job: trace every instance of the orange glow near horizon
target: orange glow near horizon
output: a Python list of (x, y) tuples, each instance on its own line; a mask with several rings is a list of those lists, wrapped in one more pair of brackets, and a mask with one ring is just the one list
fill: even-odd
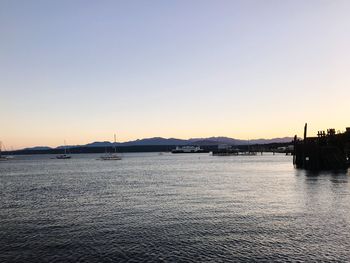
[[(113, 134), (117, 133), (117, 142), (123, 142), (147, 138), (157, 137), (182, 139), (197, 138), (202, 138), (222, 136), (231, 138), (248, 140), (257, 139), (266, 139), (286, 137), (292, 137), (296, 134), (300, 137), (302, 137), (304, 123), (300, 123), (299, 127), (296, 129), (291, 128), (287, 129), (276, 129), (270, 133), (268, 129), (254, 130), (250, 130), (254, 127), (248, 127), (247, 130), (240, 130), (236, 129), (236, 132), (231, 132), (227, 130), (215, 127), (200, 131), (194, 131), (192, 136), (188, 135), (189, 131), (179, 129), (170, 131), (162, 130), (159, 134), (146, 130), (138, 133), (134, 131), (128, 131), (124, 129), (120, 129), (119, 132), (101, 133), (98, 131), (92, 131), (80, 133), (80, 131), (63, 132), (58, 135), (56, 133), (52, 133), (48, 130), (46, 135), (33, 133), (13, 133), (10, 135), (2, 137), (3, 147), (7, 150), (14, 149), (14, 150), (37, 146), (42, 146), (55, 147), (63, 145), (65, 140), (67, 145), (82, 145), (97, 141), (108, 141), (113, 142)], [(333, 128), (342, 132), (345, 130), (346, 126), (342, 125), (332, 126), (324, 126), (320, 125), (316, 128), (312, 123), (308, 123), (308, 136), (316, 136), (318, 130), (325, 130), (328, 128)]]

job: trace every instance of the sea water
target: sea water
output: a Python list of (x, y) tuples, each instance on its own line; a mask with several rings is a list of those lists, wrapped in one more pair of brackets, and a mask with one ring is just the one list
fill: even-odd
[(350, 188), (348, 172), (309, 173), (293, 168), (291, 156), (267, 154), (252, 156), (232, 156), (220, 157), (207, 154), (134, 153), (124, 154), (122, 161), (100, 161), (95, 154), (74, 155), (68, 160), (56, 160), (50, 155), (16, 156), (15, 160), (0, 162), (0, 262), (236, 262), (259, 261), (350, 261)]

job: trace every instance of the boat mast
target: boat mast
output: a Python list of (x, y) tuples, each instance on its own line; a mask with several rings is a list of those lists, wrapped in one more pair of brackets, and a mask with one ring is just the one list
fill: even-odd
[(64, 153), (66, 156), (66, 141), (64, 139)]

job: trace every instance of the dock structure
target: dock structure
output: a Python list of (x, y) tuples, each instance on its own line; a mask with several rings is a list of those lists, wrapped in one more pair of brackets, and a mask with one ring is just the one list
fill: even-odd
[(335, 170), (348, 169), (350, 162), (350, 128), (346, 128), (346, 131), (342, 133), (333, 129), (329, 129), (327, 131), (319, 131), (316, 137), (307, 137), (307, 124), (304, 125), (304, 136), (303, 140), (299, 140), (296, 135), (294, 138), (294, 144), (293, 163), (296, 168), (311, 170)]
[(221, 144), (217, 146), (217, 149), (212, 151), (212, 155), (215, 156), (225, 156), (238, 155), (239, 153), (239, 149), (234, 147), (235, 146), (225, 144)]

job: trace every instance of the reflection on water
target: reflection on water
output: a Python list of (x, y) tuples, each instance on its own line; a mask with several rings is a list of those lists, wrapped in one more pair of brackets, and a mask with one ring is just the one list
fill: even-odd
[(337, 187), (337, 184), (346, 184), (348, 183), (349, 173), (348, 171), (307, 171), (299, 169), (296, 169), (295, 172), (296, 176), (303, 178), (306, 184), (312, 185), (323, 188), (327, 183), (331, 183), (334, 187)]
[(343, 172), (332, 173), (324, 172), (316, 174), (293, 169), (290, 156), (279, 155), (215, 157), (204, 154), (182, 155), (142, 153), (125, 155), (122, 161), (112, 162), (97, 161), (95, 155), (74, 155), (72, 160), (50, 160), (50, 156), (25, 156), (16, 161), (0, 163), (0, 262), (51, 262), (55, 261), (70, 262), (189, 261), (233, 261), (346, 261), (350, 256), (350, 187), (348, 183), (349, 173)]

